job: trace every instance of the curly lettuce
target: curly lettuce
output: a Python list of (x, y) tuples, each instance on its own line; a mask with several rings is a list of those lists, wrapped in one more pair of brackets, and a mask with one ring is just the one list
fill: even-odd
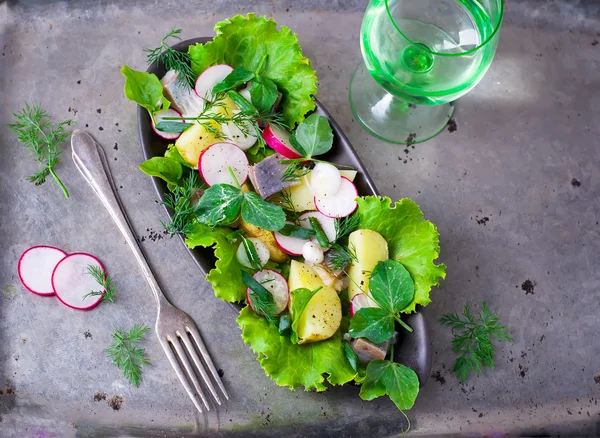
[(283, 96), (281, 104), (284, 117), (289, 126), (303, 121), (305, 114), (315, 108), (313, 95), (317, 92), (317, 78), (310, 61), (304, 57), (296, 34), (283, 25), (278, 32), (275, 20), (256, 16), (252, 13), (245, 16), (238, 15), (215, 24), (216, 35), (212, 41), (204, 44), (197, 44), (189, 48), (193, 72), (198, 75), (211, 65), (225, 63), (235, 68), (243, 68), (270, 79), (275, 82)]
[(413, 201), (407, 198), (402, 199), (392, 205), (391, 198), (369, 196), (358, 198), (358, 212), (360, 216), (360, 223), (359, 228), (366, 228), (380, 233), (388, 243), (390, 259), (396, 260), (402, 263), (409, 272), (415, 283), (415, 293), (413, 301), (402, 311), (406, 313), (414, 312), (417, 304), (425, 306), (431, 302), (429, 294), (432, 286), (438, 286), (440, 280), (445, 278), (446, 265), (442, 264), (437, 265), (433, 262), (438, 258), (440, 250), (439, 243), (439, 234), (435, 225), (425, 219), (418, 205)]
[(351, 381), (357, 376), (346, 358), (343, 349), (342, 333), (338, 330), (334, 336), (326, 340), (314, 343), (304, 344), (293, 344), (288, 336), (280, 336), (276, 327), (252, 311), (249, 307), (244, 307), (236, 320), (242, 331), (242, 338), (258, 356), (258, 360), (267, 375), (273, 379), (279, 386), (287, 386), (293, 390), (303, 387), (306, 391), (310, 390), (323, 391), (327, 389), (325, 381), (332, 385), (342, 385)]

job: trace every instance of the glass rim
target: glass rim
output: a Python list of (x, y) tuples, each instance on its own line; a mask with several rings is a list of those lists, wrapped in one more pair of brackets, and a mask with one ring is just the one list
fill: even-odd
[[(423, 50), (433, 55), (449, 57), (458, 57), (472, 54), (484, 47), (496, 36), (501, 26), (503, 18), (505, 0), (499, 0), (500, 4), (500, 14), (494, 28), (494, 30), (488, 38), (476, 47), (468, 51), (459, 53), (442, 53), (434, 51), (425, 46)], [(389, 7), (389, 0), (384, 0), (386, 9), (386, 12), (394, 27), (410, 44), (415, 45), (417, 44), (403, 33), (392, 16)]]

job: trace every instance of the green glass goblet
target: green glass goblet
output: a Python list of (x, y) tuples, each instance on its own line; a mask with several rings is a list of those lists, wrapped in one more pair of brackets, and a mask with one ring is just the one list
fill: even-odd
[(443, 130), (451, 118), (454, 111), (454, 101), (468, 92), (481, 80), (492, 62), (498, 44), (505, 0), (371, 0), (366, 10), (361, 29), (361, 48), (364, 61), (353, 74), (349, 90), (351, 107), (356, 117), (370, 133), (381, 139), (392, 143), (405, 144), (419, 143), (434, 137)]

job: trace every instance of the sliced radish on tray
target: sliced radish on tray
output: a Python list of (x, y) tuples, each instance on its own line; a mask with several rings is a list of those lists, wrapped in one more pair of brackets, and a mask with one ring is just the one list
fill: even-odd
[(225, 79), (233, 70), (231, 66), (224, 64), (219, 64), (210, 67), (200, 74), (196, 82), (195, 91), (198, 96), (204, 98), (208, 96), (214, 87)]
[[(307, 229), (312, 229), (309, 219), (311, 217), (317, 219), (329, 241), (332, 242), (336, 240), (337, 234), (335, 226), (335, 219), (331, 217), (326, 216), (319, 212), (308, 212), (303, 214), (299, 218), (300, 226)], [(311, 241), (316, 242), (316, 238), (312, 238)]]
[[(152, 127), (157, 135), (163, 138), (173, 140), (178, 138), (182, 134), (178, 132), (164, 132), (157, 129), (155, 123), (155, 119), (157, 124), (161, 122), (164, 118), (175, 117), (182, 117), (180, 113), (173, 109), (167, 109), (167, 110), (157, 114), (151, 120)], [(168, 122), (178, 122), (176, 121), (165, 121)]]
[[(243, 150), (247, 150), (251, 147), (256, 143), (257, 139), (254, 135), (249, 134), (245, 134), (234, 122), (229, 122), (226, 124), (222, 125), (222, 129), (223, 133), (231, 143), (232, 142)], [(247, 123), (245, 125), (246, 130), (250, 133), (255, 132), (254, 128), (251, 124)], [(240, 112), (239, 110), (234, 110), (233, 113), (234, 115)]]
[(331, 164), (318, 162), (310, 173), (310, 187), (316, 197), (323, 198), (329, 197), (335, 195), (341, 187), (341, 175), (339, 170)]
[(290, 133), (283, 129), (273, 125), (269, 125), (263, 130), (262, 136), (267, 145), (286, 158), (291, 159), (301, 158), (303, 156), (297, 152), (290, 142)]
[[(265, 269), (254, 273), (253, 278), (265, 288), (273, 297), (276, 308), (276, 313), (279, 314), (283, 312), (287, 307), (289, 299), (289, 289), (288, 284), (284, 277), (276, 271), (269, 269)], [(247, 301), (249, 305), (253, 310), (251, 296), (254, 292), (247, 287), (246, 293), (247, 295)]]
[[(248, 238), (253, 244), (259, 259), (261, 267), (265, 265), (268, 261), (270, 257), (270, 253), (268, 248), (263, 242), (256, 238)], [(236, 256), (239, 262), (244, 266), (248, 268), (253, 268), (252, 264), (249, 259), (245, 248), (242, 242), (237, 249)]]
[(245, 153), (239, 147), (232, 143), (223, 142), (213, 144), (202, 152), (199, 159), (198, 168), (201, 176), (207, 185), (224, 184), (236, 185), (228, 169), (231, 168), (237, 180), (240, 185), (246, 181), (249, 173), (249, 163)]
[(46, 296), (50, 296), (55, 294), (52, 284), (52, 274), (57, 264), (68, 255), (65, 252), (57, 248), (48, 246), (35, 246), (25, 251), (21, 256), (18, 263), (18, 271), (19, 277), (24, 287), (31, 292), (38, 295)]
[(326, 216), (334, 218), (339, 218), (348, 216), (354, 212), (358, 205), (356, 201), (358, 194), (356, 187), (351, 181), (342, 176), (339, 190), (333, 195), (320, 198), (315, 196), (314, 200), (317, 210)]
[(89, 254), (83, 253), (73, 253), (63, 258), (56, 266), (52, 275), (52, 284), (57, 297), (62, 303), (69, 307), (79, 310), (90, 310), (99, 304), (102, 299), (102, 295), (92, 296), (85, 296), (94, 291), (103, 291), (102, 287), (88, 271), (90, 265), (95, 266), (105, 271), (103, 266), (97, 258)]
[(350, 303), (350, 315), (352, 316), (362, 308), (376, 308), (380, 307), (374, 300), (364, 293), (357, 293), (353, 298)]
[[(302, 256), (304, 244), (310, 241), (308, 240), (284, 235), (278, 232), (275, 232), (274, 235), (276, 241), (278, 245), (283, 251), (289, 255), (296, 256)], [(294, 225), (292, 222), (286, 222), (287, 224)]]

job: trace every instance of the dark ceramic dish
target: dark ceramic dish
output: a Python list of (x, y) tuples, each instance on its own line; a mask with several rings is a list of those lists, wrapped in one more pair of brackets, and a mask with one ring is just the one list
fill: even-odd
[[(396, 360), (414, 369), (423, 385), (429, 377), (431, 368), (431, 358), (429, 337), (425, 319), (421, 311), (406, 317), (405, 321), (414, 329), (414, 333), (410, 334), (403, 329), (398, 330), (401, 335), (395, 354)], [(319, 101), (317, 99), (315, 112), (328, 118), (334, 132), (334, 143), (330, 152), (321, 157), (328, 161), (351, 166), (358, 171), (355, 181), (358, 190), (361, 195), (378, 195), (377, 191), (371, 178), (344, 133)], [(150, 118), (146, 110), (138, 106), (138, 118), (140, 139), (145, 160), (158, 156), (163, 156), (170, 142), (157, 136), (151, 127)], [(196, 248), (188, 250), (199, 268), (206, 274), (214, 267), (215, 261), (213, 250), (209, 248)], [(173, 46), (176, 50), (186, 51), (190, 45), (208, 42), (211, 38), (196, 38), (180, 42)], [(164, 201), (164, 194), (168, 192), (166, 182), (153, 176), (153, 183), (160, 199)], [(160, 79), (166, 72), (163, 66), (152, 65), (147, 71), (156, 74)], [(167, 209), (169, 216), (173, 213)]]

